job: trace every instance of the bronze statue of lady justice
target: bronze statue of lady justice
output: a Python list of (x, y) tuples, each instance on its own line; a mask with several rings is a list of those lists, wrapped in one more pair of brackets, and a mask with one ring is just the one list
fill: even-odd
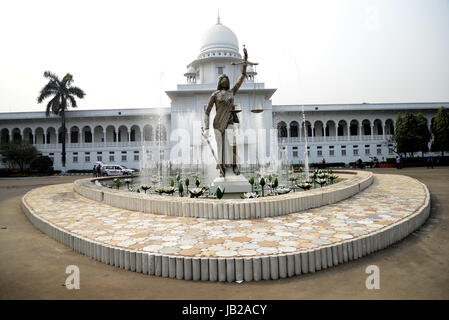
[(220, 177), (226, 176), (226, 168), (232, 168), (235, 175), (241, 174), (237, 165), (237, 151), (235, 143), (234, 128), (234, 123), (240, 123), (237, 114), (240, 110), (235, 110), (234, 98), (246, 77), (246, 73), (247, 65), (258, 65), (248, 61), (248, 56), (246, 48), (244, 46), (244, 61), (231, 64), (236, 65), (243, 65), (242, 72), (236, 83), (232, 89), (230, 89), (230, 82), (228, 76), (224, 74), (219, 76), (217, 89), (211, 96), (205, 112), (205, 119), (203, 135), (206, 139), (209, 145), (208, 136), (209, 138), (209, 115), (215, 103), (216, 109), (216, 113), (213, 124), (217, 146), (217, 150), (218, 156), (216, 156), (211, 148), (217, 163), (217, 167), (220, 171)]

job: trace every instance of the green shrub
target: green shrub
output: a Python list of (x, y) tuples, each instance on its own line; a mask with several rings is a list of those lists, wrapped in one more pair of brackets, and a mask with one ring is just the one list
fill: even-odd
[(320, 163), (313, 163), (309, 164), (309, 167), (312, 168), (324, 168), (341, 167), (345, 167), (345, 163), (343, 162), (336, 162), (334, 163), (325, 163), (324, 165)]
[(71, 169), (66, 172), (68, 173), (92, 173), (93, 171), (92, 169), (88, 170), (87, 170)]
[(180, 196), (182, 197), (183, 195), (184, 189), (183, 185), (181, 181), (179, 181), (178, 186), (178, 191)]
[(30, 167), (31, 170), (42, 174), (54, 174), (53, 163), (50, 157), (46, 156), (39, 156), (31, 162)]

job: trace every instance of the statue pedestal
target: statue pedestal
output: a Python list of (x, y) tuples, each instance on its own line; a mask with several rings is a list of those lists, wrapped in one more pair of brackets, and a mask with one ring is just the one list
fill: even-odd
[(226, 177), (218, 177), (214, 179), (211, 185), (211, 192), (215, 193), (218, 186), (219, 186), (225, 189), (225, 193), (223, 198), (228, 199), (236, 198), (240, 198), (241, 194), (251, 191), (251, 186), (246, 178), (242, 175), (235, 175), (232, 169), (226, 169)]

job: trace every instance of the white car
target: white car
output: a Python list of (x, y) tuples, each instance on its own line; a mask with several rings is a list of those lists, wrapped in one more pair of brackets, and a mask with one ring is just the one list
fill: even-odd
[(114, 176), (129, 175), (135, 172), (135, 170), (126, 168), (125, 166), (119, 165), (104, 164), (101, 169), (102, 171), (102, 175), (105, 176)]

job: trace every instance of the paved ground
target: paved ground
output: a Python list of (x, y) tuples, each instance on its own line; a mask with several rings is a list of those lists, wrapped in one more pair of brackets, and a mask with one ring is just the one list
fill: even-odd
[[(377, 233), (391, 225), (404, 220), (421, 209), (426, 201), (427, 194), (423, 185), (416, 180), (405, 176), (383, 174), (374, 176), (374, 183), (361, 193), (337, 203), (286, 215), (260, 219), (231, 220), (168, 216), (126, 210), (88, 199), (75, 192), (73, 183), (53, 185), (34, 189), (25, 196), (25, 202), (32, 212), (48, 222), (74, 234), (108, 246), (148, 253), (185, 257), (212, 258), (238, 257), (245, 258), (303, 252), (322, 246), (335, 245), (344, 241)], [(337, 183), (327, 188), (337, 187)]]
[[(375, 169), (374, 173), (400, 173), (416, 178), (426, 184), (431, 191), (432, 207), (431, 215), (427, 223), (419, 230), (404, 240), (390, 248), (355, 261), (312, 274), (287, 279), (236, 284), (183, 281), (149, 276), (123, 270), (97, 262), (76, 253), (43, 234), (32, 226), (22, 212), (20, 206), (21, 196), (31, 189), (43, 185), (71, 182), (81, 177), (24, 178), (12, 179), (0, 179), (0, 225), (7, 229), (0, 229), (0, 299), (449, 299), (449, 196), (449, 167), (430, 170), (416, 168), (399, 170), (393, 169)], [(81, 273), (81, 290), (67, 290), (64, 286), (66, 277), (65, 270), (67, 265), (78, 265)], [(380, 290), (366, 290), (365, 285), (365, 267), (374, 264), (380, 268)], [(35, 256), (33, 264), (24, 257)]]

